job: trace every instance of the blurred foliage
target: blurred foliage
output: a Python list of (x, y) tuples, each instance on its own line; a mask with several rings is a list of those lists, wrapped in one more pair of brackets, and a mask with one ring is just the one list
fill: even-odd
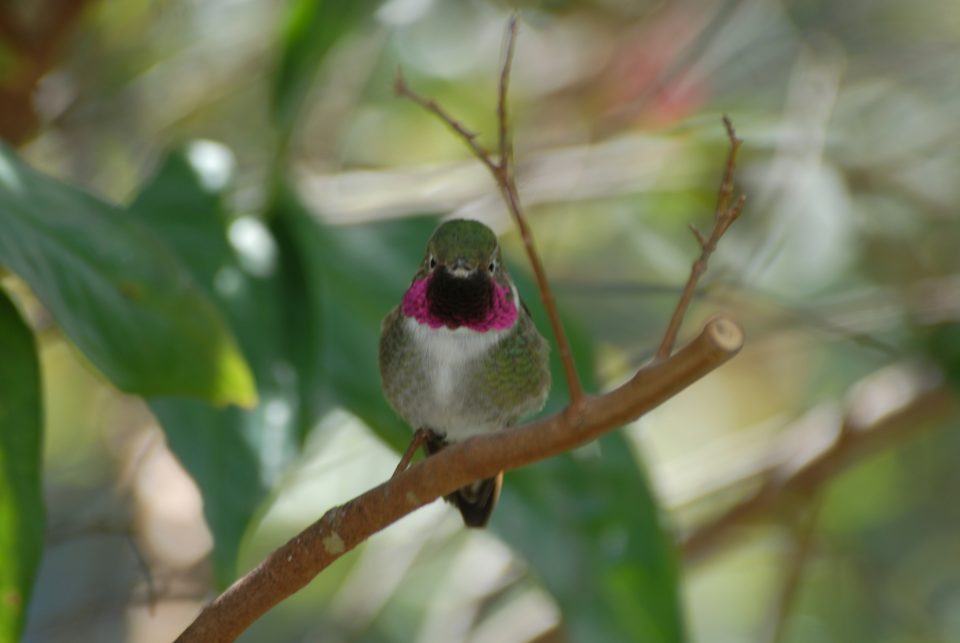
[[(801, 457), (870, 375), (904, 363), (920, 364), (929, 377), (959, 382), (960, 267), (956, 258), (960, 178), (960, 5), (931, 2), (775, 0), (652, 3), (614, 0), (502, 1), (163, 0), (46, 0), (0, 6), (0, 136), (19, 149), (0, 149), (0, 346), (0, 640), (16, 639), (44, 544), (24, 640), (172, 640), (212, 587), (222, 587), (318, 515), (386, 478), (410, 433), (380, 394), (375, 360), (380, 319), (398, 303), (438, 219), (451, 213), (482, 218), (501, 232), (507, 260), (540, 329), (548, 329), (517, 238), (486, 177), (458, 140), (421, 110), (390, 95), (393, 75), (401, 65), (411, 85), (440, 101), (492, 146), (496, 81), (505, 17), (516, 6), (522, 13), (511, 104), (522, 193), (589, 391), (612, 387), (652, 354), (696, 247), (685, 225), (707, 223), (725, 147), (718, 114), (728, 112), (745, 142), (738, 179), (750, 206), (714, 259), (689, 327), (717, 309), (733, 313), (745, 326), (750, 343), (739, 358), (634, 425), (576, 452), (510, 473), (490, 531), (470, 534), (437, 502), (367, 542), (261, 621), (245, 640), (480, 641), (943, 641), (960, 639), (959, 513), (946, 490), (957, 487), (958, 418), (928, 420), (836, 476), (810, 497), (785, 498), (764, 521), (737, 529), (731, 546), (680, 571), (673, 538), (748, 496), (786, 444)], [(795, 595), (782, 615), (777, 612), (797, 538), (791, 518), (815, 502), (822, 506)], [(36, 459), (45, 416), (44, 499), (50, 515), (45, 539)], [(567, 394), (554, 354), (554, 388), (545, 413), (560, 409)], [(810, 434), (798, 443), (783, 441), (797, 420)]]
[(281, 38), (281, 55), (274, 77), (273, 107), (276, 126), (285, 140), (289, 138), (304, 101), (310, 90), (319, 65), (332, 46), (345, 34), (350, 33), (361, 19), (368, 18), (379, 2), (368, 0), (346, 3), (327, 0), (296, 0), (289, 8)]
[[(310, 345), (308, 341), (299, 346), (297, 340), (309, 336), (313, 329), (288, 321), (285, 308), (300, 301), (302, 293), (282, 291), (290, 282), (284, 271), (272, 266), (269, 232), (255, 219), (237, 219), (231, 225), (221, 199), (225, 183), (211, 185), (213, 177), (202, 172), (204, 154), (227, 154), (209, 143), (169, 157), (133, 203), (131, 211), (174, 250), (196, 281), (217, 305), (240, 342), (246, 360), (252, 366), (261, 402), (251, 410), (215, 407), (193, 399), (153, 399), (150, 406), (164, 428), (171, 447), (198, 484), (203, 495), (206, 516), (215, 539), (214, 562), (219, 586), (225, 587), (234, 579), (239, 543), (251, 519), (280, 471), (295, 453), (302, 427), (312, 420), (301, 416), (304, 409), (298, 407), (300, 374), (289, 367), (292, 353)], [(228, 223), (235, 232), (263, 245), (247, 248), (247, 261), (228, 241)]]
[(39, 366), (33, 336), (6, 293), (0, 292), (0, 342), (3, 358), (0, 362), (0, 435), (0, 546), (5, 562), (0, 568), (0, 639), (14, 641), (20, 636), (42, 551), (44, 513), (41, 489), (41, 463), (42, 421)]
[(309, 284), (304, 311), (312, 320), (312, 327), (322, 335), (316, 351), (309, 357), (317, 362), (318, 383), (308, 394), (324, 396), (321, 402), (325, 408), (338, 404), (357, 416), (390, 446), (401, 451), (409, 441), (410, 431), (388, 405), (378, 389), (369, 385), (379, 379), (377, 356), (381, 320), (394, 304), (395, 292), (403, 292), (409, 284), (408, 267), (418, 265), (422, 259), (423, 243), (437, 225), (432, 217), (418, 217), (402, 221), (337, 229), (317, 224), (293, 194), (288, 191), (273, 215), (283, 224), (291, 244), (300, 257), (305, 281)]
[[(232, 403), (251, 405), (256, 401), (248, 369), (237, 352), (233, 339), (207, 300), (203, 298), (167, 249), (123, 212), (84, 193), (27, 169), (9, 150), (0, 150), (3, 171), (0, 207), (0, 261), (27, 282), (72, 340), (120, 389), (151, 395), (190, 394), (205, 397), (218, 404)], [(190, 320), (181, 315), (185, 308), (193, 311)]]

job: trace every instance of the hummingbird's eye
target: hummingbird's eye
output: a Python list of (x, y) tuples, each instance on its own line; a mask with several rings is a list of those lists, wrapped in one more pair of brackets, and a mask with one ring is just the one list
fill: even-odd
[(488, 266), (488, 270), (490, 273), (494, 273), (497, 269), (498, 267), (498, 263), (495, 259), (493, 260), (492, 260)]
[(428, 264), (431, 270), (435, 268), (437, 264), (435, 257), (431, 256), (430, 256)]

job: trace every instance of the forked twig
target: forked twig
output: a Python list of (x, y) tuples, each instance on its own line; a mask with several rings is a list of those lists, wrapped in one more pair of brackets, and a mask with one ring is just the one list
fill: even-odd
[(737, 154), (743, 141), (737, 137), (730, 118), (724, 115), (723, 120), (730, 146), (723, 175), (717, 197), (713, 226), (709, 236), (705, 237), (692, 223), (689, 227), (700, 247), (700, 255), (691, 268), (691, 272), (675, 308), (655, 356), (658, 361), (668, 358), (674, 347), (679, 330), (700, 278), (707, 268), (708, 261), (720, 239), (742, 212), (746, 197), (741, 195), (731, 205), (730, 201), (733, 194), (734, 174)]
[(434, 100), (421, 96), (409, 87), (399, 69), (394, 84), (395, 91), (399, 96), (410, 99), (434, 115), (449, 126), (467, 145), (472, 152), (490, 171), (519, 230), (548, 316), (568, 385), (571, 409), (579, 409), (584, 399), (584, 394), (566, 334), (561, 322), (554, 298), (522, 207), (514, 175), (512, 145), (508, 122), (507, 101), (510, 75), (517, 33), (517, 19), (514, 14), (508, 24), (504, 59), (499, 81), (497, 107), (499, 148), (496, 160), (486, 148), (477, 141), (477, 135), (454, 118)]
[(496, 175), (500, 168), (493, 160), (489, 151), (477, 141), (477, 134), (471, 131), (453, 117), (434, 100), (423, 97), (411, 90), (407, 84), (401, 69), (398, 68), (394, 80), (394, 91), (397, 95), (411, 100), (444, 122), (468, 145), (475, 156), (487, 166), (490, 171)]

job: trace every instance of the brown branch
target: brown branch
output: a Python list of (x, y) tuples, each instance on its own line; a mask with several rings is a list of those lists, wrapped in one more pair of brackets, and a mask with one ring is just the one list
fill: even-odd
[[(849, 406), (846, 417), (833, 431), (833, 438), (813, 453), (800, 453), (771, 467), (757, 490), (716, 517), (693, 530), (682, 542), (683, 555), (689, 560), (695, 560), (710, 554), (723, 544), (737, 527), (745, 525), (774, 513), (792, 499), (808, 497), (818, 491), (844, 469), (861, 458), (894, 441), (902, 440), (917, 431), (960, 413), (960, 404), (947, 384), (911, 373), (905, 366), (897, 369), (895, 385), (901, 389), (894, 394), (883, 381), (869, 378), (858, 386), (862, 397), (857, 396)], [(876, 405), (879, 398), (889, 405), (882, 414), (871, 408), (874, 417), (867, 422), (862, 419), (862, 405)], [(912, 394), (903, 399), (903, 387), (913, 386)]]
[(574, 449), (642, 415), (736, 355), (742, 345), (743, 334), (735, 322), (719, 316), (707, 322), (701, 333), (669, 359), (649, 365), (620, 387), (601, 396), (585, 397), (575, 414), (563, 412), (526, 425), (476, 437), (448, 447), (358, 497), (325, 513), (319, 520), (277, 550), (205, 608), (178, 639), (178, 643), (218, 643), (232, 641), (266, 611), (307, 584), (315, 576), (349, 550), (407, 514), (471, 482), (526, 465)]
[(571, 409), (579, 408), (585, 397), (569, 343), (558, 313), (555, 300), (522, 207), (514, 175), (512, 147), (508, 123), (507, 100), (510, 73), (517, 34), (517, 16), (512, 16), (508, 25), (504, 60), (500, 75), (497, 106), (499, 142), (499, 160), (495, 160), (488, 150), (476, 141), (477, 136), (454, 118), (434, 100), (419, 95), (407, 85), (402, 73), (398, 70), (394, 86), (397, 94), (416, 103), (448, 125), (467, 145), (473, 153), (490, 171), (520, 232), (554, 336), (568, 387)]
[(731, 206), (730, 201), (733, 193), (734, 175), (737, 154), (743, 141), (737, 137), (730, 118), (724, 115), (723, 120), (729, 143), (729, 149), (724, 171), (718, 192), (713, 225), (710, 235), (706, 237), (691, 223), (690, 228), (699, 244), (701, 252), (699, 257), (692, 266), (690, 274), (676, 306), (655, 357), (658, 361), (667, 358), (673, 350), (679, 330), (702, 274), (706, 271), (708, 262), (720, 239), (742, 212), (746, 197), (741, 195)]
[(489, 151), (477, 141), (477, 134), (468, 129), (451, 115), (434, 100), (423, 97), (411, 90), (407, 84), (401, 69), (398, 68), (395, 75), (394, 84), (394, 91), (396, 95), (409, 99), (437, 117), (446, 124), (468, 145), (475, 157), (485, 164), (492, 173), (496, 174), (499, 170), (499, 166), (493, 159)]

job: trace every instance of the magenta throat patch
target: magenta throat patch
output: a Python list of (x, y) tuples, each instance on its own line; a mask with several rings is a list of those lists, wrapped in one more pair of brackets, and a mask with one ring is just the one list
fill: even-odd
[(510, 328), (516, 321), (518, 312), (513, 300), (511, 288), (501, 286), (484, 274), (479, 273), (474, 277), (464, 279), (451, 276), (441, 269), (418, 281), (414, 281), (403, 297), (402, 311), (405, 316), (415, 318), (419, 323), (428, 325), (432, 328), (446, 327), (450, 329), (465, 327), (480, 332)]

